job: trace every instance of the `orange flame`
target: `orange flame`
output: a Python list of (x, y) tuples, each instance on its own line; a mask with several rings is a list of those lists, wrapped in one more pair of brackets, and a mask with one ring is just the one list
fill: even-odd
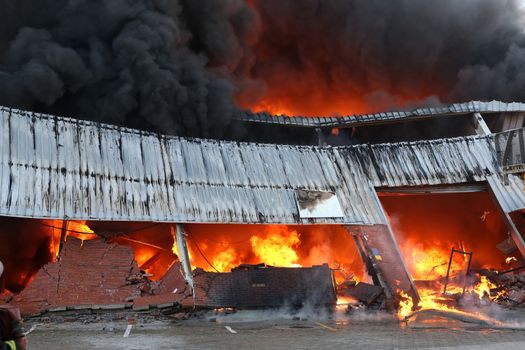
[(287, 230), (285, 226), (270, 226), (270, 227), (265, 237), (260, 237), (255, 235), (250, 238), (251, 245), (254, 253), (261, 261), (271, 266), (290, 267), (298, 267), (302, 266), (297, 263), (299, 259), (295, 249), (300, 244), (299, 234), (294, 230)]
[(511, 264), (513, 262), (517, 262), (517, 258), (513, 256), (509, 257), (508, 256), (505, 260), (506, 265), (507, 264)]
[(213, 258), (213, 264), (215, 268), (219, 271), (228, 271), (232, 268), (239, 265), (241, 262), (238, 256), (233, 248), (228, 248), (220, 252)]

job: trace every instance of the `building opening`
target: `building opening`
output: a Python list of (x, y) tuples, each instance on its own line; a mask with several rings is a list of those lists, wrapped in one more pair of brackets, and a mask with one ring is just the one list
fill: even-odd
[(386, 211), (402, 255), (419, 291), (422, 307), (429, 305), (433, 308), (447, 308), (447, 304), (469, 296), (492, 299), (502, 297), (505, 292), (501, 285), (493, 283), (498, 273), (523, 264), (523, 259), (515, 244), (511, 240), (501, 212), (487, 191), (455, 193), (424, 193), (395, 191), (395, 192), (379, 192), (381, 202)]

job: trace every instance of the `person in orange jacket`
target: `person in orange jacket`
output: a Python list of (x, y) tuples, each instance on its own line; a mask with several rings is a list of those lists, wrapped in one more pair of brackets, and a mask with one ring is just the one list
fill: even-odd
[[(23, 350), (27, 349), (27, 345), (28, 343), (23, 330), (20, 316), (8, 308), (0, 308), (0, 350)], [(4, 266), (0, 260), (0, 280), (4, 271)]]

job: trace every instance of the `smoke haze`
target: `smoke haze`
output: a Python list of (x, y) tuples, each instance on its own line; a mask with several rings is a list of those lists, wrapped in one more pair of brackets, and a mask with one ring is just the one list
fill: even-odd
[(389, 0), (199, 0), (0, 0), (0, 105), (69, 116), (185, 136), (218, 137), (232, 133), (231, 124), (239, 108), (303, 115), (326, 115), (358, 113), (476, 99), (512, 101), (525, 100), (525, 57), (524, 13), (519, 0), (443, 0), (439, 1)]

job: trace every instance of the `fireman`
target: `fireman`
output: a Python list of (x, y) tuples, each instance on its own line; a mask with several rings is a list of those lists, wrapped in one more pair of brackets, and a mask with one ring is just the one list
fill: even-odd
[[(23, 350), (27, 348), (27, 339), (23, 332), (20, 318), (8, 309), (4, 308), (0, 308), (0, 350)], [(4, 270), (4, 266), (0, 260), (0, 281)]]

